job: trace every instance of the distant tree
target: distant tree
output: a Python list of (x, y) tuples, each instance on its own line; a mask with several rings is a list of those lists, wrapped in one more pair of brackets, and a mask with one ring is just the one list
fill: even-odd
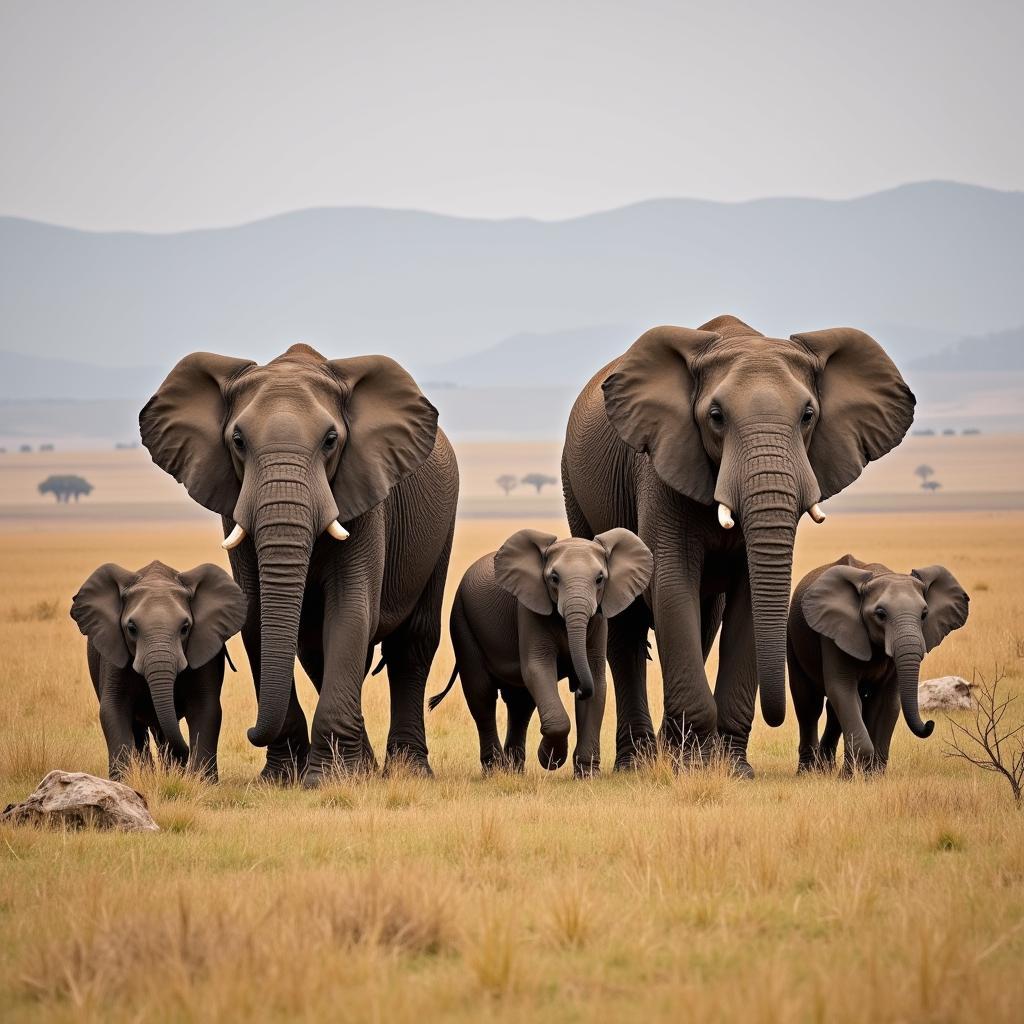
[(920, 464), (914, 471), (914, 475), (918, 476), (922, 481), (922, 487), (930, 477), (934, 475), (934, 470), (930, 465), (924, 464)]
[(28, 444), (22, 444), (19, 448), (20, 453), (32, 453), (32, 446)]
[(956, 436), (956, 430), (951, 428), (947, 428), (942, 431), (943, 436)]
[(41, 494), (53, 494), (57, 502), (68, 503), (72, 496), (77, 503), (81, 495), (89, 495), (93, 489), (93, 485), (80, 476), (68, 474), (69, 475), (52, 475), (38, 485), (38, 489)]
[(55, 449), (54, 445), (51, 443), (40, 444), (39, 451), (42, 452), (53, 452)]
[(929, 480), (921, 483), (921, 488), (929, 492), (935, 492), (943, 486), (939, 481)]
[(913, 431), (913, 436), (924, 436), (928, 437), (935, 436), (935, 431), (932, 429), (921, 429)]
[(504, 474), (495, 479), (497, 484), (507, 496), (514, 489), (518, 486), (518, 479), (513, 474)]
[(554, 485), (559, 481), (556, 477), (535, 472), (528, 474), (522, 478), (521, 482), (535, 487), (537, 493), (540, 494), (543, 487), (547, 485)]
[(980, 429), (976, 428), (965, 428), (962, 432), (962, 436), (975, 436), (981, 433)]

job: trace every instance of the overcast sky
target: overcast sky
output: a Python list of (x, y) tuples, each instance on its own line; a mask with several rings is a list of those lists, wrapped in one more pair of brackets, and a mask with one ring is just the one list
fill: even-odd
[(239, 222), (315, 205), (386, 205), (476, 216), (561, 218), (652, 197), (683, 195), (736, 201), (769, 195), (851, 196), (914, 180), (944, 178), (1018, 190), (1024, 188), (1024, 80), (1022, 3), (985, 0), (967, 2), (774, 0), (755, 2), (508, 0), (331, 3), (189, 2), (0, 0), (0, 212), (82, 227), (169, 231)]

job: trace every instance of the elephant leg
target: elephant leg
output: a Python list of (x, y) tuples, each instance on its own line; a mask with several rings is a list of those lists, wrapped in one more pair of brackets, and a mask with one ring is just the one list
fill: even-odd
[(451, 532), (445, 547), (409, 618), (397, 631), (383, 641), (382, 650), (387, 667), (391, 699), (391, 719), (386, 751), (388, 761), (397, 757), (406, 761), (414, 770), (428, 776), (432, 774), (429, 764), (424, 718), (424, 701), (426, 682), (440, 641), (441, 627), (441, 611), (452, 538)]
[(133, 710), (129, 699), (118, 682), (115, 681), (110, 685), (103, 688), (100, 704), (100, 721), (108, 752), (108, 772), (111, 779), (118, 780), (122, 778), (133, 760), (136, 750), (133, 726)]
[(577, 731), (577, 741), (573, 756), (574, 777), (590, 777), (600, 773), (600, 739), (606, 700), (606, 670), (607, 620), (602, 619), (595, 634), (591, 639), (591, 648), (588, 652), (589, 666), (594, 683), (594, 693), (589, 700), (575, 700), (575, 711)]
[(698, 592), (701, 573), (695, 553), (684, 549), (656, 560), (651, 590), (655, 626), (664, 684), (664, 717), (660, 733), (661, 742), (667, 753), (677, 761), (702, 763), (717, 740), (718, 710), (705, 673), (702, 643), (701, 606)]
[(185, 719), (188, 726), (189, 744), (189, 767), (211, 782), (218, 781), (217, 755), (222, 719), (220, 696), (223, 676), (223, 654), (194, 672), (185, 703)]
[(799, 728), (798, 773), (812, 771), (825, 767), (821, 757), (818, 738), (818, 725), (824, 705), (824, 690), (803, 669), (797, 660), (794, 652), (790, 649), (788, 662), (789, 682)]
[(489, 670), (482, 650), (464, 614), (461, 602), (461, 595), (457, 594), (450, 621), (451, 637), (464, 695), (478, 731), (481, 765), (486, 775), (502, 764), (504, 757), (497, 729), (496, 714), (498, 687)]
[(350, 581), (342, 583), (334, 581), (326, 593), (324, 636), (324, 668), (322, 689), (313, 720), (311, 745), (308, 764), (302, 784), (307, 788), (316, 788), (332, 772), (338, 770), (348, 773), (366, 770), (364, 741), (365, 727), (361, 704), (361, 696), (371, 632), (369, 596)]
[(136, 758), (145, 765), (151, 765), (153, 761), (150, 740), (150, 726), (146, 720), (137, 715), (133, 717), (132, 726), (135, 754)]
[[(294, 783), (302, 777), (307, 765), (310, 748), (306, 718), (299, 703), (293, 679), (285, 721), (281, 735), (268, 746), (265, 765), (261, 773), (261, 779), (280, 784)], [(250, 616), (242, 630), (242, 640), (250, 664), (257, 700), (259, 696), (261, 667), (261, 640), (258, 613), (253, 615), (252, 603), (250, 603)]]
[(730, 761), (737, 776), (749, 779), (754, 777), (754, 772), (747, 759), (746, 751), (755, 709), (757, 686), (757, 668), (750, 589), (747, 571), (743, 570), (742, 574), (729, 591), (726, 598), (719, 657), (719, 667), (715, 693), (718, 731), (723, 752)]
[(562, 766), (568, 758), (568, 739), (571, 727), (569, 719), (558, 692), (557, 652), (553, 647), (550, 651), (536, 651), (529, 662), (523, 666), (524, 680), (529, 691), (538, 708), (541, 722), (541, 741), (538, 748), (538, 758), (544, 769), (553, 770)]
[(826, 716), (826, 721), (818, 747), (818, 758), (823, 770), (831, 771), (835, 768), (838, 744), (842, 734), (842, 728), (832, 703), (826, 700), (825, 706)]
[(863, 716), (863, 707), (855, 677), (830, 671), (826, 665), (825, 689), (828, 699), (834, 708), (843, 732), (844, 746), (844, 774), (851, 774), (854, 769), (869, 770), (874, 760), (874, 747), (866, 728)]
[(648, 655), (647, 640), (651, 622), (649, 609), (641, 596), (632, 605), (609, 622), (608, 660), (614, 684), (616, 711), (616, 771), (633, 769), (640, 761), (654, 755), (656, 748), (656, 739), (648, 702), (646, 675)]
[(504, 686), (500, 691), (507, 708), (507, 723), (506, 738), (503, 751), (506, 764), (510, 771), (520, 773), (525, 769), (526, 743), (529, 724), (537, 706), (526, 687)]
[(879, 773), (885, 773), (888, 762), (891, 739), (901, 712), (898, 686), (895, 677), (879, 688), (865, 703), (865, 724), (874, 747), (873, 770)]

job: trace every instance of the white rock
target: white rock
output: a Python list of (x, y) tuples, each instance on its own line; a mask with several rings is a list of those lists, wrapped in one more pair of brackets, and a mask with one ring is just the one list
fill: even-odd
[(950, 675), (922, 681), (919, 686), (919, 704), (921, 711), (950, 710), (970, 709), (973, 705), (972, 694), (973, 684), (961, 677)]
[(140, 793), (118, 782), (99, 778), (86, 773), (55, 770), (47, 774), (34, 792), (22, 803), (9, 805), (0, 816), (3, 823), (55, 825), (77, 829), (83, 828), (112, 829), (127, 831), (160, 831), (151, 815), (145, 799)]

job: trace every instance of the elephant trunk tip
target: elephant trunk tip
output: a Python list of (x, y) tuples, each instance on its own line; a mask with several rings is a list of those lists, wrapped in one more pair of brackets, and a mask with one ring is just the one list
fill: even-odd
[(928, 720), (923, 722), (919, 730), (914, 730), (916, 735), (921, 739), (925, 739), (931, 736), (934, 731), (935, 724), (933, 720)]
[(258, 747), (268, 747), (274, 738), (268, 735), (266, 729), (258, 724), (247, 730), (247, 738), (252, 745)]

